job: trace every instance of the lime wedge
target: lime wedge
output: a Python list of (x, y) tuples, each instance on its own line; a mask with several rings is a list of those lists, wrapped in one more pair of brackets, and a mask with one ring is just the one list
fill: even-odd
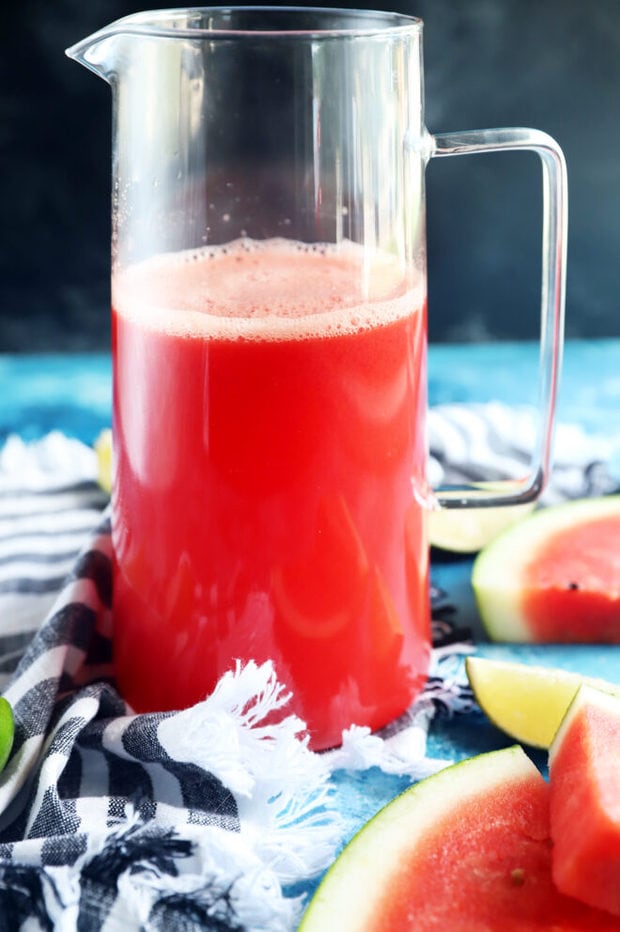
[(11, 752), (14, 736), (14, 720), (11, 706), (8, 701), (4, 697), (0, 697), (0, 771), (5, 767)]
[(105, 491), (110, 492), (111, 488), (112, 470), (112, 433), (110, 429), (104, 429), (97, 438), (94, 445), (95, 452), (97, 456), (98, 472), (98, 482)]
[(606, 692), (620, 696), (620, 685), (555, 668), (550, 668), (470, 656), (465, 661), (468, 679), (477, 703), (490, 720), (508, 735), (520, 742), (535, 747), (548, 749), (569, 706), (580, 686), (584, 683)]
[(484, 547), (502, 532), (531, 513), (535, 507), (535, 502), (522, 504), (483, 508), (441, 508), (431, 511), (429, 515), (429, 541), (432, 546), (440, 549), (457, 553), (475, 553)]

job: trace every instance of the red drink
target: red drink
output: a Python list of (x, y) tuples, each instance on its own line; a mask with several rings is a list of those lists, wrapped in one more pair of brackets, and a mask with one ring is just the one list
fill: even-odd
[(362, 249), (348, 244), (339, 251), (277, 241), (258, 244), (241, 241), (221, 249), (154, 259), (134, 267), (115, 281), (113, 314), (115, 469), (113, 521), (115, 659), (120, 690), (137, 711), (182, 708), (202, 699), (236, 659), (273, 660), (280, 679), (294, 692), (291, 708), (307, 721), (313, 748), (338, 745), (342, 728), (355, 723), (379, 727), (406, 709), (425, 678), (429, 649), (428, 567), (423, 502), (425, 492), (426, 323), (424, 294), (418, 280), (385, 258), (364, 271)]

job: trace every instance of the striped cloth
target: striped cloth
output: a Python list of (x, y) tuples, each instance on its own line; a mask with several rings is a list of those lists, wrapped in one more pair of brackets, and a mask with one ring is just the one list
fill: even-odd
[[(470, 648), (464, 633), (455, 628), (449, 594), (434, 593), (434, 661), (427, 688), (405, 715), (378, 735), (354, 726), (343, 737), (343, 747), (324, 755), (310, 752), (303, 738), (303, 723), (289, 714), (276, 724), (267, 724), (271, 711), (286, 710), (286, 698), (270, 664), (249, 664), (226, 675), (206, 701), (180, 713), (131, 715), (113, 686), (111, 663), (111, 550), (106, 498), (97, 485), (93, 450), (54, 433), (31, 447), (12, 437), (0, 452), (0, 670), (2, 690), (14, 709), (16, 728), (14, 751), (0, 781), (0, 931), (20, 928), (74, 930), (240, 929), (289, 932), (296, 927), (303, 904), (298, 891), (327, 867), (344, 840), (341, 813), (336, 809), (331, 778), (336, 769), (365, 769), (373, 766), (417, 780), (447, 763), (426, 758), (426, 733), (434, 714), (467, 712), (473, 704), (462, 674), (462, 657)], [(521, 469), (525, 453), (513, 428), (506, 452), (506, 410), (431, 411), (431, 470), (447, 481), (476, 477), (479, 470), (497, 465), (502, 476)], [(574, 457), (561, 468), (552, 495), (565, 498), (568, 490), (610, 491), (613, 482), (602, 461)]]
[[(536, 419), (530, 407), (510, 408), (498, 402), (483, 404), (445, 404), (430, 409), (428, 417), (428, 427), (430, 450), (429, 477), (433, 485), (522, 478), (528, 470), (536, 438)], [(586, 434), (578, 425), (560, 423), (555, 430), (553, 469), (541, 499), (544, 504), (556, 504), (569, 499), (610, 493), (618, 489), (618, 475), (612, 473), (609, 465), (620, 463), (620, 434), (611, 432), (602, 436)]]

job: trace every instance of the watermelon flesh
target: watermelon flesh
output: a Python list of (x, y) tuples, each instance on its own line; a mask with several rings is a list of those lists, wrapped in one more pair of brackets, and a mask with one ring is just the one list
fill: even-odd
[(551, 833), (554, 840), (552, 874), (558, 889), (620, 917), (620, 698), (582, 685), (571, 704), (550, 748), (550, 815)]
[(618, 919), (560, 892), (552, 881), (549, 824), (549, 786), (522, 749), (517, 746), (477, 756), (452, 766), (412, 787), (383, 810), (354, 837), (322, 882), (300, 926), (300, 932), (429, 932), (527, 932), (531, 930), (616, 930), (620, 930)]
[(545, 543), (544, 552), (539, 552), (523, 570), (523, 583), (522, 610), (528, 617), (537, 641), (566, 641), (616, 643), (620, 642), (620, 516), (613, 514), (576, 526), (569, 532), (558, 532)]
[(620, 643), (620, 495), (573, 501), (539, 510), (513, 526), (488, 545), (477, 557), (472, 571), (472, 583), (482, 622), (491, 639), (510, 642), (565, 643)]
[(500, 930), (504, 932), (525, 932), (529, 929), (619, 929), (620, 925), (611, 917), (594, 912), (576, 900), (565, 896), (556, 889), (551, 876), (551, 848), (548, 819), (548, 786), (538, 772), (526, 773), (489, 793), (483, 790), (459, 809), (438, 822), (416, 850), (413, 863), (406, 864), (378, 906), (372, 928), (378, 932), (401, 932), (408, 926), (403, 922), (402, 907), (407, 903), (413, 929), (420, 932), (435, 930)]

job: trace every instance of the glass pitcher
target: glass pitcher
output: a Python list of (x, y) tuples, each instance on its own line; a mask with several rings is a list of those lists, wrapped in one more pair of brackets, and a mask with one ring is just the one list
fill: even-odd
[[(563, 154), (551, 137), (532, 129), (502, 129), (431, 136), (423, 123), (422, 21), (392, 12), (243, 7), (164, 10), (128, 16), (70, 48), (68, 54), (107, 80), (113, 89), (113, 238), (112, 247), (114, 471), (112, 501), (114, 643), (118, 686), (136, 711), (183, 708), (205, 697), (221, 674), (239, 662), (273, 660), (279, 679), (292, 694), (290, 706), (306, 723), (312, 748), (340, 744), (342, 731), (353, 723), (378, 728), (405, 711), (426, 679), (430, 651), (427, 522), (428, 508), (525, 502), (539, 494), (548, 467), (552, 419), (561, 353), (566, 239), (566, 181)], [(521, 482), (430, 493), (426, 478), (426, 261), (424, 172), (430, 157), (515, 149), (534, 149), (542, 160), (544, 197), (540, 427), (531, 467)]]

